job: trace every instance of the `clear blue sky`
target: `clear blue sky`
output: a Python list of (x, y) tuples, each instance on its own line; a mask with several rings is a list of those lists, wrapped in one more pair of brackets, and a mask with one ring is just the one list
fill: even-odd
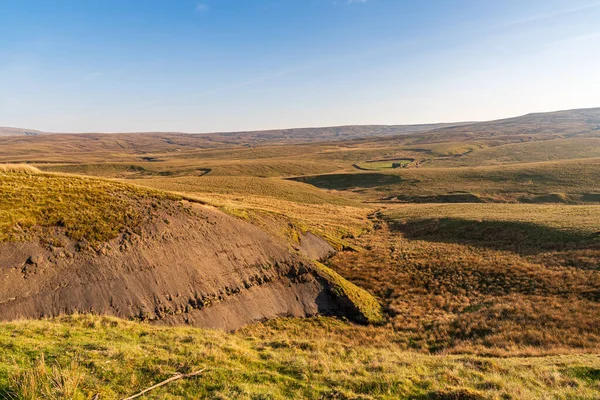
[(178, 131), (197, 132), (353, 124), (393, 124), (492, 119), (537, 111), (600, 106), (600, 1), (584, 0), (122, 0), (0, 0), (0, 126), (14, 126), (61, 132), (102, 131)]

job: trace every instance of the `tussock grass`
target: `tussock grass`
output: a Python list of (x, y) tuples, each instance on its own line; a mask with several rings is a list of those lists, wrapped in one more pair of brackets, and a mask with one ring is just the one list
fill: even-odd
[(73, 176), (33, 173), (26, 167), (16, 172), (0, 172), (0, 241), (30, 239), (32, 235), (43, 234), (43, 228), (61, 228), (66, 235), (76, 240), (104, 241), (114, 237), (125, 229), (136, 230), (142, 220), (150, 215), (150, 210), (178, 197), (174, 195), (106, 180)]
[[(61, 366), (60, 379), (74, 376), (67, 387), (75, 389), (74, 399), (88, 399), (98, 393), (101, 399), (120, 399), (180, 372), (185, 373), (207, 366), (206, 372), (196, 379), (178, 381), (149, 393), (149, 398), (162, 399), (196, 398), (281, 399), (349, 398), (378, 399), (464, 398), (465, 393), (476, 397), (467, 398), (536, 400), (544, 397), (561, 398), (596, 399), (600, 383), (597, 378), (598, 356), (587, 355), (535, 358), (498, 358), (467, 355), (428, 355), (405, 351), (393, 342), (384, 340), (380, 329), (356, 326), (331, 318), (289, 319), (275, 320), (231, 333), (180, 327), (159, 327), (104, 317), (74, 316), (52, 320), (6, 323), (0, 324), (0, 396), (22, 398), (24, 391), (33, 388), (36, 398), (59, 399), (67, 398), (52, 383), (49, 396), (44, 385), (30, 385), (21, 383), (33, 377), (47, 383), (45, 376), (53, 377), (52, 366)], [(40, 373), (31, 368), (37, 364)], [(43, 357), (45, 363), (35, 362)], [(72, 359), (81, 361), (72, 365)]]
[(409, 348), (433, 352), (468, 352), (503, 355), (525, 354), (534, 355), (600, 351), (600, 331), (597, 317), (600, 313), (600, 271), (598, 267), (600, 248), (597, 233), (600, 229), (600, 206), (534, 205), (502, 204), (435, 205), (394, 206), (381, 213), (375, 224), (378, 229), (355, 240), (365, 251), (340, 253), (328, 261), (328, 265), (346, 278), (382, 299), (389, 325), (397, 331), (396, 340)]
[(32, 360), (30, 365), (23, 368), (18, 368), (18, 372), (9, 377), (8, 389), (0, 390), (0, 395), (8, 399), (29, 400), (36, 400), (41, 398), (52, 399), (86, 399), (81, 393), (79, 388), (83, 380), (83, 368), (74, 360), (72, 360), (64, 366), (56, 362), (50, 366), (45, 361), (44, 353), (41, 354), (38, 359)]
[(42, 173), (38, 168), (25, 164), (0, 164), (0, 173), (16, 173), (33, 174)]

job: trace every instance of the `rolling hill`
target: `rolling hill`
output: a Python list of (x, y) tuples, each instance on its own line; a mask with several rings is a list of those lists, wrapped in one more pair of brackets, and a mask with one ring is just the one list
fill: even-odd
[(206, 368), (197, 378), (174, 382), (149, 394), (149, 398), (332, 399), (596, 399), (600, 388), (600, 240), (600, 151), (599, 108), (538, 114), (458, 126), (428, 126), (413, 132), (392, 127), (350, 127), (202, 135), (162, 133), (11, 136), (0, 139), (0, 162), (25, 162), (29, 165), (0, 165), (0, 277), (0, 320), (0, 369), (0, 398), (122, 398), (174, 376)]
[(0, 268), (4, 278), (0, 284), (0, 320), (53, 317), (64, 314), (92, 313), (166, 324), (187, 324), (213, 328), (234, 329), (249, 323), (279, 316), (303, 316), (319, 314), (342, 314), (365, 320), (360, 300), (369, 296), (320, 264), (312, 262), (308, 256), (320, 258), (332, 250), (322, 239), (310, 234), (299, 234), (296, 252), (284, 241), (277, 239), (249, 223), (225, 214), (212, 207), (187, 201), (176, 195), (103, 180), (61, 175), (50, 175), (26, 168), (8, 168), (0, 174)]

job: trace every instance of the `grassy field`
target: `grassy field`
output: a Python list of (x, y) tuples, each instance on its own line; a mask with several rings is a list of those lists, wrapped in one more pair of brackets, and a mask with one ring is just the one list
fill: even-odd
[(215, 176), (193, 177), (162, 178), (151, 178), (126, 181), (162, 190), (192, 194), (204, 194), (227, 195), (243, 198), (247, 196), (266, 197), (303, 204), (326, 204), (361, 207), (359, 202), (350, 200), (345, 197), (327, 192), (310, 185), (292, 181), (248, 176)]
[(409, 348), (427, 351), (459, 353), (470, 352), (505, 356), (518, 354), (541, 355), (600, 351), (600, 331), (597, 324), (600, 313), (600, 270), (598, 264), (600, 257), (600, 206), (533, 205), (501, 204), (420, 205), (391, 206), (377, 214), (375, 231), (358, 239), (365, 251), (339, 253), (327, 263), (342, 275), (380, 297), (386, 306), (389, 324), (397, 333), (397, 340)]
[[(359, 172), (336, 174), (328, 174), (295, 178), (298, 181), (311, 184), (324, 189), (354, 192), (369, 200), (377, 200), (385, 197), (408, 202), (507, 202), (572, 203), (600, 202), (600, 184), (597, 177), (600, 172), (600, 158), (579, 160), (568, 160), (557, 162), (545, 162), (488, 167), (396, 169), (390, 172)], [(452, 195), (458, 198), (453, 201)]]
[[(473, 204), (466, 207), (461, 204), (425, 204), (392, 207), (384, 213), (386, 219), (403, 224), (416, 224), (421, 221), (432, 220), (438, 221), (449, 220), (463, 221), (467, 223), (490, 224), (513, 224), (534, 229), (532, 236), (539, 235), (543, 231), (555, 233), (559, 237), (587, 238), (591, 240), (600, 239), (599, 233), (600, 223), (600, 206), (596, 205), (536, 205), (514, 204)], [(539, 241), (546, 240), (550, 245), (552, 241), (547, 237), (541, 237)], [(474, 231), (474, 235), (480, 232)]]
[(477, 166), (520, 163), (551, 161), (600, 157), (600, 139), (596, 137), (591, 138), (579, 138), (559, 139), (540, 141), (533, 141), (521, 143), (514, 143), (484, 148), (470, 152), (463, 157), (452, 157), (433, 159), (424, 166), (429, 167), (454, 167)]
[(98, 393), (101, 399), (119, 399), (138, 392), (177, 373), (186, 373), (207, 368), (199, 377), (175, 382), (150, 392), (145, 398), (156, 399), (208, 398), (221, 399), (279, 399), (292, 398), (315, 399), (519, 399), (562, 398), (595, 399), (600, 388), (599, 357), (594, 355), (577, 355), (537, 358), (428, 355), (404, 351), (387, 338), (392, 333), (325, 318), (298, 320), (285, 319), (248, 327), (236, 333), (229, 333), (186, 328), (162, 328), (104, 317), (76, 316), (47, 321), (5, 323), (0, 325), (0, 343), (6, 351), (0, 352), (0, 397), (24, 399), (56, 398), (87, 399)]

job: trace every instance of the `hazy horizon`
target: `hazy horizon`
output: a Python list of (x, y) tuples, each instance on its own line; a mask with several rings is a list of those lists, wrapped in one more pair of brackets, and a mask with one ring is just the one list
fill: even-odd
[(170, 132), (175, 133), (198, 134), (227, 133), (263, 131), (293, 130), (312, 129), (345, 127), (360, 126), (407, 126), (430, 125), (453, 124), (469, 124), (490, 122), (521, 117), (532, 114), (549, 114), (558, 112), (597, 109), (600, 107), (586, 107), (564, 110), (554, 110), (540, 111), (510, 116), (488, 120), (474, 120), (452, 121), (434, 121), (421, 123), (407, 124), (357, 124), (335, 125), (307, 126), (289, 126), (261, 129), (252, 129), (209, 131), (186, 131), (164, 130), (160, 131), (152, 130), (137, 131), (133, 130), (128, 131), (124, 130), (106, 131), (52, 131), (36, 128), (38, 127), (14, 126), (0, 126), (0, 128), (17, 129), (36, 131), (44, 133), (54, 133), (59, 134), (64, 133), (73, 134), (116, 133), (153, 133)]
[(399, 125), (494, 120), (538, 112), (597, 107), (600, 103), (600, 55), (592, 49), (600, 47), (600, 2), (575, 0), (481, 2), (473, 0), (408, 2), (385, 0), (291, 1), (259, 0), (242, 4), (232, 0), (178, 1), (125, 1), (81, 2), (66, 0), (53, 5), (39, 0), (0, 2), (0, 86), (0, 125), (51, 132), (134, 132), (163, 131), (200, 133), (356, 125)]

